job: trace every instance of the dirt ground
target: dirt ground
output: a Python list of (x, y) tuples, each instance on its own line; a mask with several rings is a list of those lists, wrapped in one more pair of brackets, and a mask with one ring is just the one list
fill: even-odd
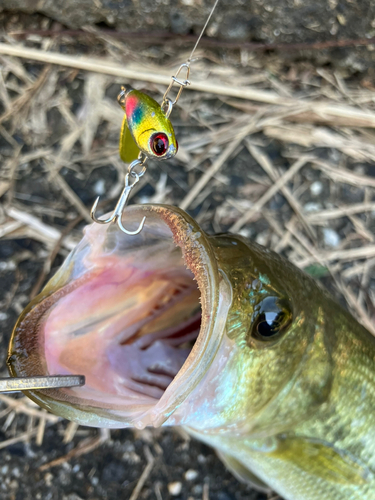
[[(278, 252), (315, 277), (373, 333), (375, 316), (375, 133), (374, 87), (366, 74), (328, 64), (318, 66), (301, 57), (288, 62), (274, 53), (256, 54), (247, 49), (201, 49), (190, 73), (192, 82), (202, 84), (200, 90), (186, 90), (172, 114), (180, 149), (176, 158), (162, 163), (151, 163), (131, 203), (168, 203), (183, 206), (209, 233), (236, 231)], [(146, 91), (160, 101), (172, 74), (189, 53), (170, 42), (154, 44), (118, 40), (107, 34), (67, 35), (52, 38), (33, 34), (21, 40), (7, 33), (0, 40), (23, 50), (29, 48), (83, 58), (98, 58), (90, 72), (69, 66), (48, 64), (25, 57), (0, 56), (0, 343), (0, 376), (7, 376), (5, 362), (10, 333), (19, 314), (57, 269), (80, 236), (96, 196), (101, 195), (101, 212), (112, 209), (122, 186), (125, 169), (116, 152), (122, 112), (115, 99), (122, 83)], [(279, 496), (259, 494), (234, 479), (211, 450), (175, 429), (101, 431), (71, 424), (41, 411), (25, 398), (0, 395), (0, 497), (5, 500), (179, 499), (184, 500), (276, 500)], [(50, 29), (48, 18), (15, 16), (8, 20), (13, 30), (27, 28)], [(129, 79), (111, 74), (100, 62), (104, 60), (133, 71)], [(165, 83), (151, 83), (143, 72), (165, 76)]]

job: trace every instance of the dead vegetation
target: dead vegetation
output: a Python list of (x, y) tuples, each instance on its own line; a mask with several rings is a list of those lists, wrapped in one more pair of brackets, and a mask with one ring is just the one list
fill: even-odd
[[(373, 89), (334, 71), (312, 68), (307, 63), (292, 64), (287, 69), (272, 55), (265, 61), (247, 51), (227, 51), (219, 54), (205, 51), (193, 65), (191, 90), (185, 92), (172, 116), (176, 126), (180, 149), (177, 158), (162, 164), (152, 164), (132, 202), (172, 203), (190, 211), (205, 229), (216, 232), (229, 230), (241, 233), (277, 251), (339, 293), (351, 311), (366, 328), (375, 333), (375, 94)], [(115, 99), (119, 84), (125, 83), (150, 92), (160, 101), (171, 76), (188, 54), (176, 53), (170, 43), (161, 49), (141, 47), (138, 52), (127, 42), (98, 36), (98, 47), (81, 47), (69, 36), (59, 41), (34, 35), (21, 44), (9, 36), (0, 47), (0, 145), (0, 197), (0, 237), (5, 241), (29, 239), (38, 243), (38, 258), (29, 251), (5, 258), (1, 271), (17, 268), (18, 263), (27, 260), (38, 266), (37, 278), (27, 290), (17, 291), (21, 278), (15, 278), (14, 285), (3, 293), (2, 310), (18, 313), (40, 289), (50, 272), (77, 242), (84, 222), (90, 222), (89, 210), (96, 196), (103, 195), (102, 211), (111, 209), (123, 185), (124, 167), (117, 154), (117, 141), (123, 113)], [(0, 449), (21, 441), (35, 440), (41, 446), (46, 427), (58, 424), (59, 419), (39, 409), (27, 400), (1, 396), (0, 417), (5, 438)], [(90, 432), (79, 444), (60, 458), (42, 463), (40, 470), (46, 470), (94, 449), (110, 439), (110, 432)], [(154, 464), (153, 453), (145, 446), (145, 470), (130, 498), (136, 500)], [(61, 439), (70, 444), (77, 431), (76, 424), (68, 424)], [(202, 498), (209, 499), (209, 489), (205, 482)], [(156, 498), (162, 498), (159, 485), (154, 487)], [(22, 425), (16, 425), (19, 414), (23, 416)]]

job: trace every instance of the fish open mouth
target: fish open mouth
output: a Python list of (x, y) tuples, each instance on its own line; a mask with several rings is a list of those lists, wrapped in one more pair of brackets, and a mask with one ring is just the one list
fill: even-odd
[(171, 207), (146, 205), (125, 210), (127, 227), (136, 226), (143, 215), (147, 215), (147, 223), (138, 236), (126, 236), (115, 226), (90, 225), (86, 229), (84, 238), (38, 297), (29, 305), (21, 316), (14, 330), (9, 352), (8, 364), (13, 376), (27, 376), (63, 374), (80, 374), (86, 376), (86, 386), (79, 388), (49, 390), (27, 393), (39, 404), (63, 416), (88, 425), (119, 427), (127, 425), (160, 425), (186, 397), (203, 375), (215, 352), (218, 343), (210, 341), (219, 298), (217, 282), (219, 276), (208, 239), (193, 220), (183, 212)]

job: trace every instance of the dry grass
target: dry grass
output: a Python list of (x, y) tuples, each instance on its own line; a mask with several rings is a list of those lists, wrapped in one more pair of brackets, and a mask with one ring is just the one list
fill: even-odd
[[(375, 175), (375, 93), (333, 71), (315, 69), (303, 64), (285, 70), (275, 57), (264, 63), (255, 54), (234, 52), (220, 56), (213, 52), (205, 54), (192, 68), (192, 90), (185, 92), (172, 118), (178, 126), (180, 150), (177, 158), (168, 164), (150, 164), (146, 182), (154, 188), (133, 193), (137, 202), (175, 203), (191, 211), (203, 227), (215, 231), (232, 230), (247, 235), (283, 254), (298, 266), (320, 276), (343, 297), (352, 313), (371, 331), (375, 333)], [(80, 231), (75, 226), (83, 220), (88, 222), (90, 205), (97, 194), (105, 192), (107, 209), (113, 205), (122, 186), (124, 169), (117, 155), (117, 137), (123, 114), (115, 101), (113, 86), (129, 82), (136, 88), (146, 88), (160, 100), (171, 74), (186, 57), (167, 45), (158, 57), (151, 49), (143, 48), (138, 52), (124, 42), (109, 39), (100, 40), (102, 57), (98, 57), (97, 48), (78, 55), (74, 40), (66, 39), (61, 42), (70, 55), (59, 55), (56, 41), (34, 37), (25, 46), (10, 39), (0, 46), (1, 156), (0, 185), (0, 237), (9, 240), (27, 238), (38, 243), (45, 263), (29, 295), (18, 302), (13, 300), (18, 287), (8, 293), (6, 304), (18, 311), (40, 288), (58, 256), (65, 257), (79, 239)], [(35, 439), (41, 445), (46, 426), (57, 424), (58, 420), (24, 399), (16, 400), (1, 395), (0, 417), (6, 433), (21, 413), (29, 422), (0, 444), (1, 448), (18, 441)], [(99, 447), (110, 434), (89, 436), (65, 456), (43, 465), (44, 470)], [(131, 498), (136, 499), (153, 465), (152, 453), (146, 447), (147, 465)], [(75, 436), (77, 427), (71, 423), (62, 438), (68, 444)], [(162, 69), (152, 61), (156, 58), (166, 61)], [(231, 181), (233, 173), (242, 180), (239, 184)], [(88, 191), (85, 203), (77, 194)], [(204, 499), (209, 497), (208, 482), (204, 490)], [(44, 190), (38, 192), (38, 177)]]

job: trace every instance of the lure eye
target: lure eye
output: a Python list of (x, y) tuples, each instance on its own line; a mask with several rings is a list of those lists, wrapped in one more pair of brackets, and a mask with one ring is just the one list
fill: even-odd
[(169, 144), (168, 138), (166, 134), (160, 132), (160, 133), (153, 134), (150, 139), (150, 145), (151, 149), (157, 156), (161, 156), (163, 155), (167, 152)]
[(289, 304), (277, 297), (270, 296), (263, 299), (256, 307), (254, 311), (253, 320), (251, 327), (251, 337), (260, 341), (274, 340), (280, 334), (285, 331), (292, 321), (292, 313)]

